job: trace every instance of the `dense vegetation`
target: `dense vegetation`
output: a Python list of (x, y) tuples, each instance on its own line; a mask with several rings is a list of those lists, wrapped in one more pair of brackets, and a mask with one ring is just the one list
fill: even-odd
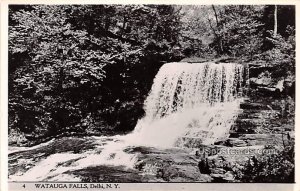
[(64, 134), (73, 134), (123, 132), (133, 130), (137, 121), (143, 114), (143, 102), (151, 87), (152, 81), (160, 66), (166, 62), (177, 61), (187, 57), (196, 57), (206, 59), (225, 57), (231, 57), (237, 60), (269, 65), (272, 77), (276, 80), (289, 78), (293, 83), (295, 74), (295, 6), (248, 6), (244, 5), (226, 6), (182, 6), (160, 5), (25, 5), (10, 5), (9, 10), (9, 131), (11, 143), (25, 143)]
[(16, 6), (10, 7), (11, 14), (10, 18), (9, 49), (10, 77), (9, 81), (10, 117), (9, 123), (11, 128), (29, 135), (47, 137), (65, 132), (84, 132), (88, 129), (96, 128), (98, 132), (102, 129), (110, 129), (126, 131), (134, 128), (136, 120), (143, 114), (142, 109), (143, 100), (151, 85), (151, 81), (162, 63), (176, 59), (173, 48), (178, 43), (179, 23), (179, 13), (176, 8), (169, 6), (140, 6), (134, 5), (126, 6), (122, 5), (116, 6), (107, 5), (91, 6), (75, 6), (28, 6), (24, 7)]
[(283, 149), (278, 149), (276, 153), (272, 154), (263, 154), (257, 157), (250, 158), (246, 165), (238, 172), (238, 178), (243, 182), (259, 182), (264, 183), (268, 182), (279, 183), (294, 183), (295, 170), (294, 161), (295, 152), (294, 149), (294, 143), (290, 143), (289, 145)]

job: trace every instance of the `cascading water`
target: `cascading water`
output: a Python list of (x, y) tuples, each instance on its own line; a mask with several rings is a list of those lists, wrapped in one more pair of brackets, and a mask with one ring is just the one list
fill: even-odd
[[(162, 148), (179, 147), (196, 147), (202, 144), (207, 145), (226, 139), (229, 135), (229, 131), (235, 120), (239, 111), (239, 105), (243, 92), (243, 88), (246, 84), (244, 67), (240, 64), (230, 63), (196, 63), (192, 64), (179, 62), (180, 63), (169, 63), (162, 66), (155, 78), (151, 91), (145, 102), (145, 109), (146, 113), (145, 117), (138, 121), (136, 128), (131, 134), (117, 137), (119, 141), (106, 146), (100, 159), (112, 164), (119, 164), (122, 160), (128, 166), (132, 167), (135, 162), (135, 156), (131, 154), (124, 155), (124, 148), (130, 146), (150, 146)], [(114, 152), (114, 158), (110, 157)]]
[[(16, 175), (11, 177), (12, 180), (37, 180), (58, 180), (63, 181), (74, 180), (74, 177), (70, 177), (62, 173), (69, 171), (85, 168), (90, 166), (105, 165), (124, 166), (133, 169), (139, 157), (135, 154), (130, 154), (124, 151), (126, 148), (138, 146), (146, 146), (162, 148), (179, 147), (185, 147), (196, 148), (201, 144), (208, 145), (227, 138), (229, 134), (229, 131), (235, 120), (239, 111), (239, 104), (242, 97), (243, 89), (247, 84), (247, 72), (241, 64), (227, 63), (196, 63), (192, 64), (186, 63), (169, 63), (162, 66), (155, 78), (151, 91), (145, 102), (145, 108), (146, 113), (145, 117), (139, 120), (135, 129), (132, 133), (124, 136), (102, 137), (94, 138), (99, 141), (98, 147), (92, 150), (79, 154), (69, 153), (55, 154), (50, 156), (38, 165), (21, 175)], [(73, 160), (72, 165), (63, 166), (59, 164), (69, 163)], [(41, 167), (45, 170), (40, 171)]]
[(195, 147), (200, 144), (212, 144), (217, 141), (227, 138), (230, 128), (234, 122), (239, 110), (239, 103), (241, 99), (246, 80), (244, 80), (245, 73), (244, 66), (240, 64), (230, 63), (196, 63), (192, 64), (178, 62), (180, 63), (170, 63), (163, 65), (156, 76), (150, 93), (145, 102), (145, 106), (146, 116), (140, 120), (133, 134), (134, 138), (130, 138), (136, 141), (140, 140), (139, 144), (146, 144), (161, 147), (170, 147), (174, 146), (187, 147)]

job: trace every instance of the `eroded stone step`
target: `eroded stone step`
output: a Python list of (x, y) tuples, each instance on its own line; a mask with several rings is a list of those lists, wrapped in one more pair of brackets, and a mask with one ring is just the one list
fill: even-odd
[(248, 102), (244, 102), (240, 104), (240, 108), (246, 110), (250, 110), (248, 109), (253, 110), (273, 110), (273, 107), (272, 109), (271, 105), (266, 104), (262, 103), (254, 103)]
[(281, 116), (281, 112), (278, 110), (256, 110), (250, 109), (252, 110), (244, 110), (238, 115), (238, 119), (258, 119), (256, 118), (262, 119), (269, 118), (276, 119), (280, 117)]
[(294, 126), (289, 123), (285, 120), (284, 119), (260, 118), (262, 119), (256, 118), (258, 119), (238, 119), (236, 120), (234, 125), (231, 127), (230, 132), (231, 135), (235, 133), (242, 134), (253, 134), (272, 133), (278, 133), (292, 131), (294, 130)]
[(288, 142), (293, 140), (295, 136), (294, 135), (294, 131), (290, 131), (290, 132), (279, 133), (273, 134), (240, 134), (237, 136), (228, 138), (227, 140), (220, 143), (218, 144), (233, 147), (242, 147), (246, 146), (263, 145), (283, 146), (283, 144), (287, 144)]

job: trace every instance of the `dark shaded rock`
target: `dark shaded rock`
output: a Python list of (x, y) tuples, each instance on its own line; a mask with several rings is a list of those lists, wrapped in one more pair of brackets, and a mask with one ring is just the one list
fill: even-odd
[(265, 96), (272, 97), (270, 96), (274, 97), (278, 97), (277, 98), (281, 96), (281, 92), (280, 89), (279, 89), (275, 87), (258, 87), (257, 90), (257, 94), (261, 96)]
[(241, 140), (238, 138), (228, 138), (225, 143), (226, 146), (237, 147), (242, 147), (247, 146), (247, 143), (245, 141)]
[(143, 154), (151, 154), (149, 153), (156, 154), (166, 154), (166, 152), (162, 150), (157, 149), (153, 147), (146, 147), (140, 146), (138, 147), (129, 147), (124, 150), (125, 152), (130, 153), (138, 153), (136, 152)]
[(235, 122), (236, 125), (246, 127), (250, 128), (248, 127), (254, 128), (260, 125), (261, 125), (261, 119), (257, 118), (259, 119), (237, 119)]
[(211, 170), (211, 176), (213, 177), (212, 173), (213, 174), (218, 175), (222, 175), (223, 176), (226, 172), (226, 170), (222, 168), (215, 168)]
[(136, 170), (126, 169), (122, 166), (106, 166), (101, 166), (89, 167), (87, 168), (73, 171), (69, 171), (64, 174), (70, 174), (80, 178), (83, 182), (140, 182), (143, 180), (143, 176), (138, 173), (140, 172)]
[[(229, 138), (237, 138), (241, 136), (241, 133), (237, 132), (233, 129), (230, 129), (229, 134)], [(221, 143), (222, 143), (222, 142), (221, 141)], [(225, 143), (224, 142), (224, 144), (225, 144)]]
[(231, 129), (230, 133), (234, 132), (239, 134), (243, 134), (248, 133), (246, 134), (256, 133), (256, 127), (250, 126), (243, 126), (234, 124)]
[(209, 175), (213, 178), (213, 182), (219, 183), (226, 182), (233, 182), (235, 180), (234, 175), (232, 171), (229, 171), (227, 172), (221, 169), (217, 169), (219, 170), (215, 169), (217, 170), (213, 173)]
[(168, 168), (166, 168), (164, 169), (165, 173), (165, 179), (171, 182), (173, 182), (177, 181), (177, 178), (183, 178), (185, 179), (185, 183), (186, 181), (205, 182), (210, 182), (211, 180), (211, 178), (200, 173), (199, 169), (197, 167), (193, 166), (192, 166), (173, 165)]
[(295, 96), (295, 89), (296, 91), (295, 87), (296, 89), (295, 85), (295, 81), (293, 82), (290, 80), (286, 79), (283, 84), (283, 94), (287, 96), (290, 96), (294, 98)]
[(261, 74), (267, 71), (272, 71), (273, 69), (273, 67), (272, 66), (268, 66), (265, 64), (250, 64), (249, 62), (248, 66), (249, 64), (249, 76), (250, 78), (254, 77), (258, 77)]
[(214, 61), (217, 63), (237, 63), (241, 62), (237, 59), (233, 57), (225, 57), (227, 58), (223, 58), (217, 59)]
[(270, 110), (271, 108), (264, 104), (260, 103), (256, 103), (244, 102), (245, 103), (241, 103), (240, 106), (241, 109), (246, 109), (244, 110), (248, 109), (247, 110), (249, 109), (256, 110)]
[(173, 154), (177, 154), (179, 153), (187, 155), (190, 151), (187, 149), (178, 148), (162, 149), (157, 148), (153, 147), (139, 146), (134, 146), (132, 147), (127, 147), (124, 151), (128, 153), (133, 153), (150, 154)]
[(200, 173), (205, 174), (209, 174), (211, 173), (210, 170), (208, 163), (208, 162), (207, 158), (203, 158), (199, 161), (198, 166), (198, 167), (200, 171)]

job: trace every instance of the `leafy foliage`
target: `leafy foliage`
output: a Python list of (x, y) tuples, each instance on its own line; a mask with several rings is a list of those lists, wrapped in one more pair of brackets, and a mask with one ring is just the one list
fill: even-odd
[(284, 183), (282, 182), (290, 183), (294, 182), (294, 175), (295, 171), (294, 162), (294, 144), (290, 144), (290, 145), (285, 147), (283, 150), (279, 150), (275, 153), (270, 155), (268, 154), (264, 154), (260, 156), (251, 158), (248, 162), (242, 169), (239, 179), (243, 182), (273, 182)]
[(266, 37), (266, 40), (271, 44), (273, 48), (270, 49), (257, 56), (259, 60), (263, 60), (268, 63), (276, 69), (273, 73), (273, 77), (279, 77), (290, 78), (291, 81), (294, 81), (295, 75), (295, 32), (294, 27), (292, 27), (288, 25), (286, 30), (286, 34), (290, 34), (286, 37), (283, 37), (283, 36), (279, 34), (274, 37), (273, 38), (270, 34), (274, 33), (272, 32), (274, 31), (268, 31), (269, 37)]
[(221, 45), (218, 44), (218, 39), (215, 40), (214, 45), (217, 50), (222, 54), (226, 54), (230, 56), (238, 57), (242, 56), (251, 58), (255, 53), (258, 53), (259, 48), (262, 44), (262, 35), (260, 31), (262, 27), (263, 23), (261, 23), (259, 19), (262, 15), (262, 6), (250, 6), (232, 5), (230, 6), (224, 6), (219, 12), (220, 17), (219, 24), (216, 30), (216, 35), (221, 37)]
[[(10, 66), (9, 119), (11, 130), (16, 128), (29, 136), (50, 136), (66, 132), (84, 132), (88, 127), (105, 128), (109, 125), (113, 128), (124, 128), (128, 130), (133, 128), (138, 116), (142, 114), (142, 96), (146, 94), (149, 88), (149, 83), (159, 66), (150, 66), (161, 61), (173, 59), (172, 47), (177, 43), (177, 33), (178, 17), (175, 8), (171, 6), (115, 5), (99, 5), (95, 6), (89, 5), (36, 5), (27, 7), (10, 6), (9, 46), (9, 58)], [(145, 74), (149, 77), (146, 86), (143, 80)], [(118, 124), (125, 118), (130, 121), (122, 125)], [(130, 115), (119, 120), (120, 115)], [(146, 61), (152, 58), (152, 64)], [(150, 71), (144, 70), (153, 67)]]
[(181, 20), (182, 24), (180, 34), (180, 45), (182, 53), (185, 57), (189, 57), (194, 56), (204, 58), (214, 55), (214, 51), (208, 46), (213, 40), (213, 34), (211, 34), (209, 23), (211, 20), (212, 10), (207, 8), (207, 6), (193, 5), (188, 5), (186, 6), (182, 6), (181, 13), (182, 11), (182, 16)]

